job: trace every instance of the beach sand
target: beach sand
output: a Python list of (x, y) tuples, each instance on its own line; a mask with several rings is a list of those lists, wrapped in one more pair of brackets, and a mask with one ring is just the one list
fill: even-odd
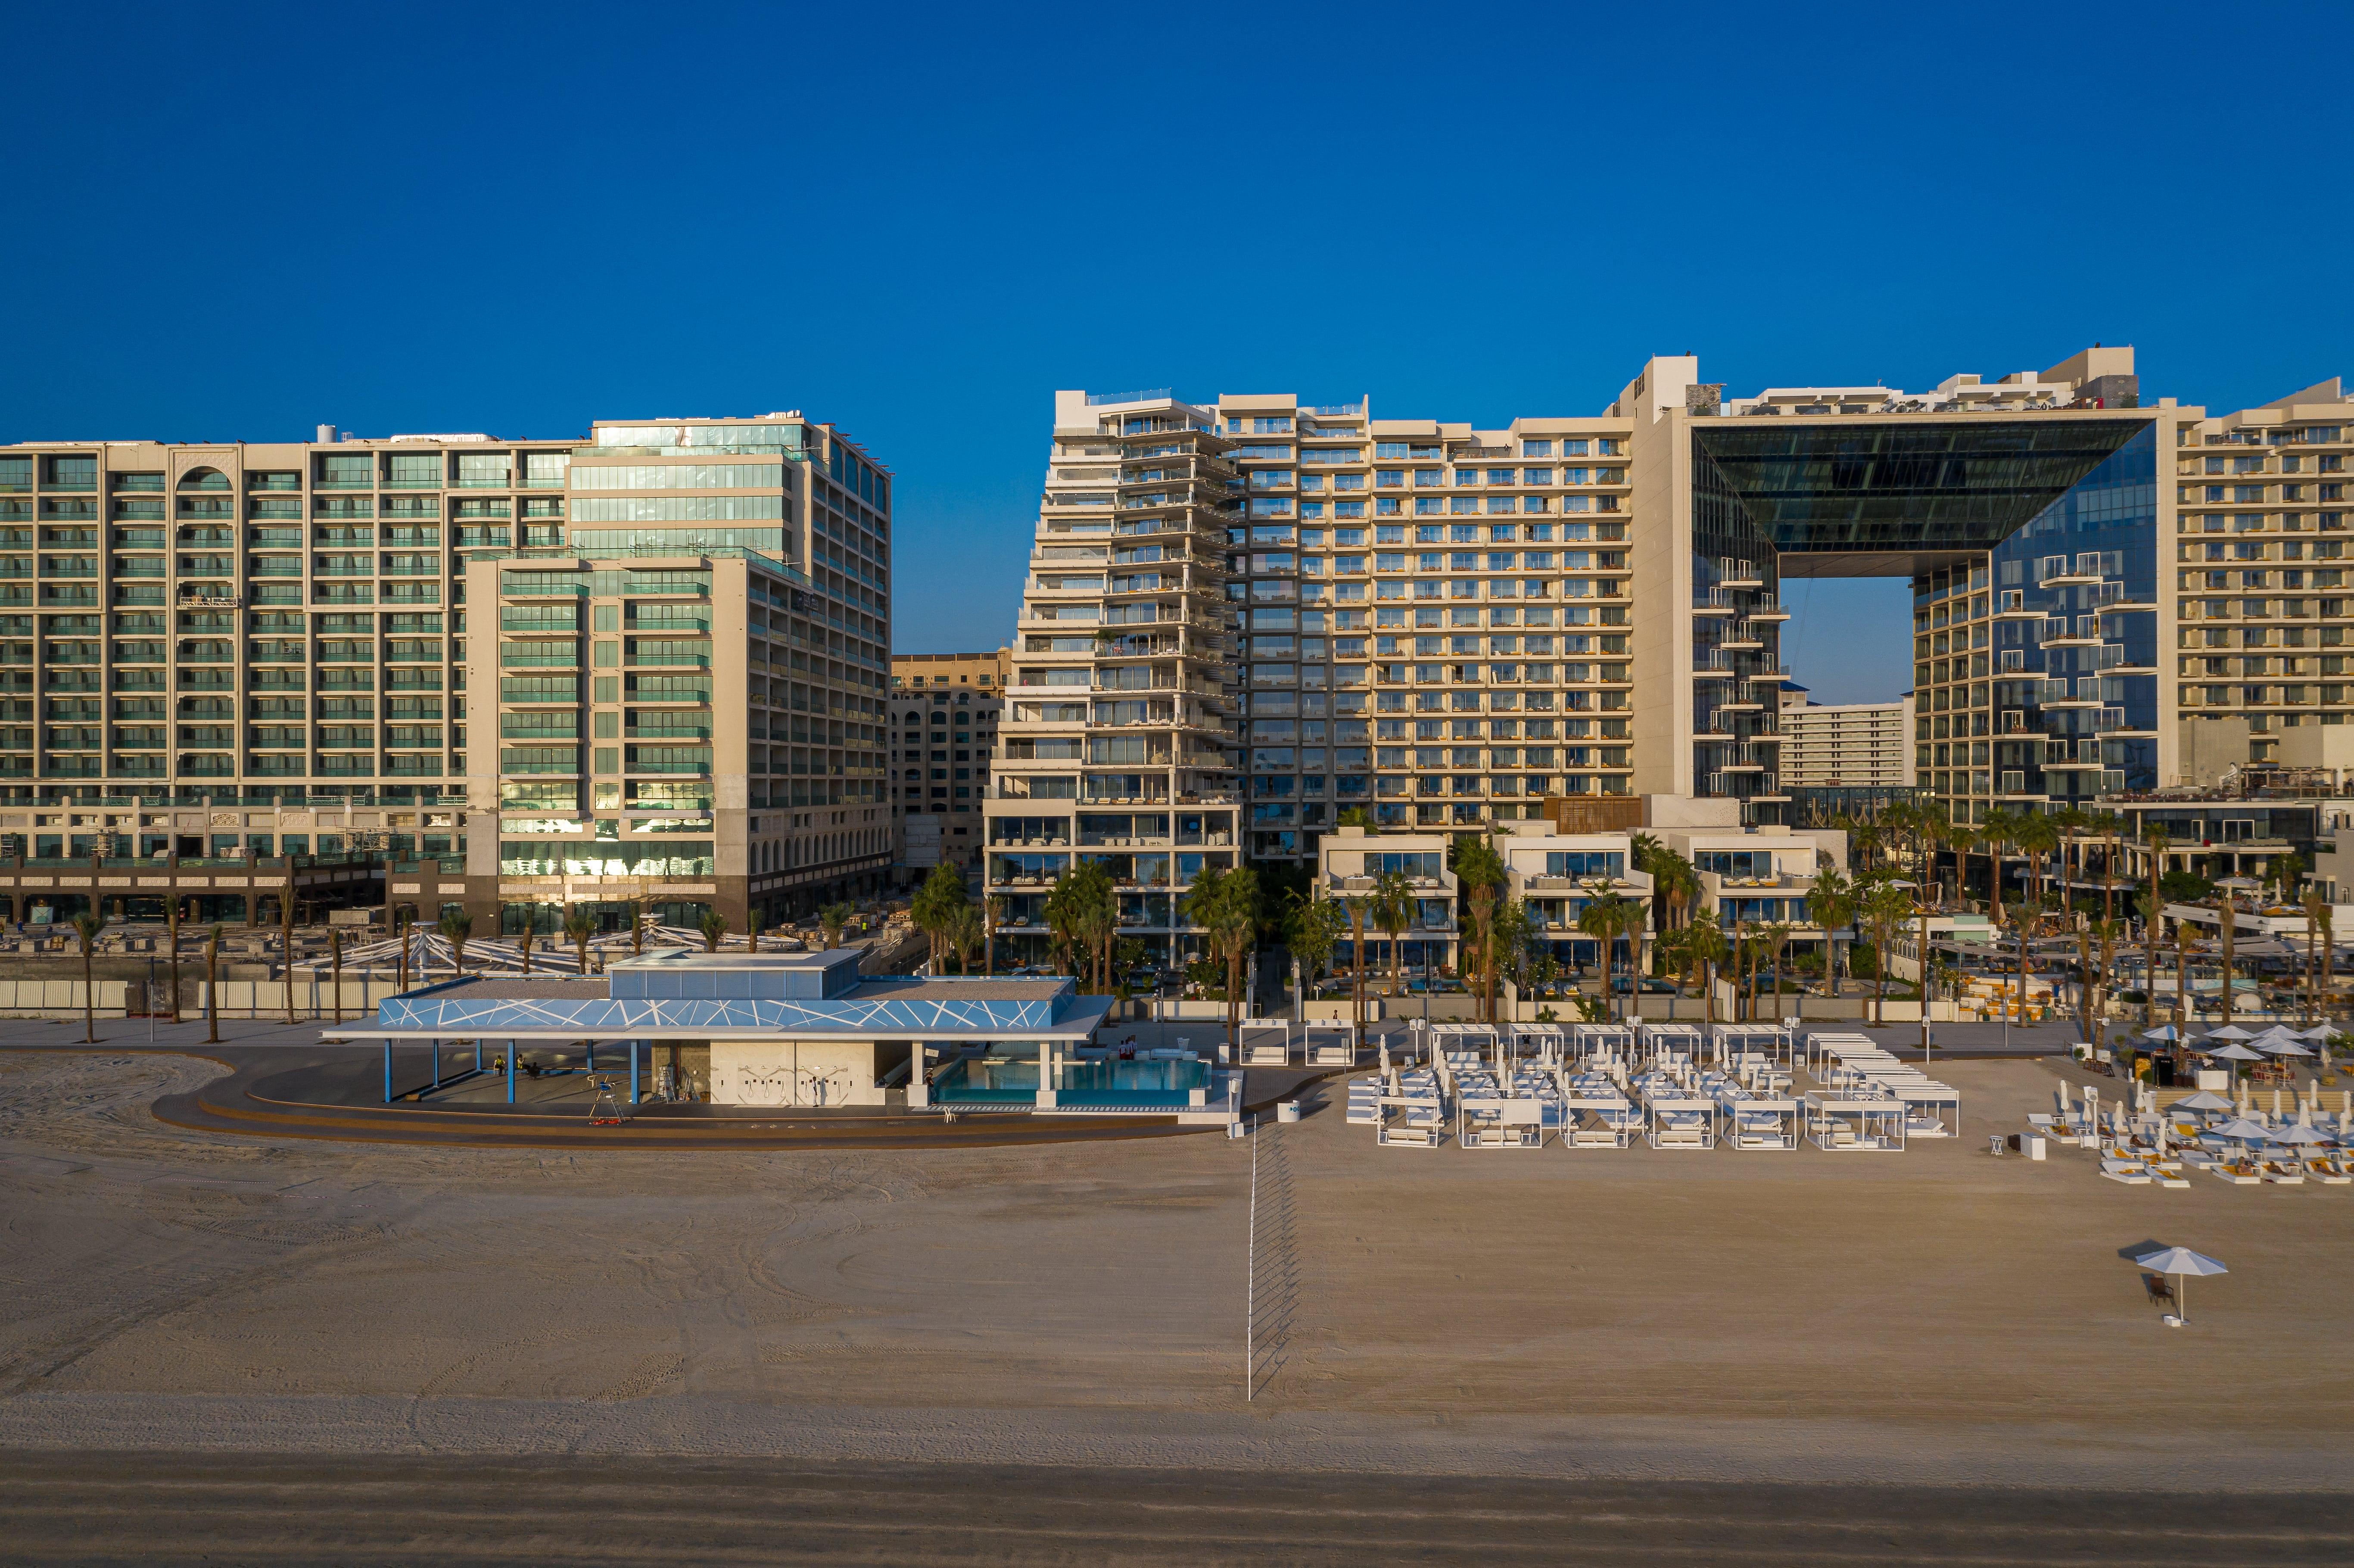
[[(1256, 1392), (1243, 1398), (1250, 1145), (1216, 1137), (935, 1153), (571, 1154), (281, 1143), (186, 1132), (154, 1122), (146, 1106), (220, 1069), (176, 1055), (0, 1054), (0, 1448), (427, 1455), (685, 1454), (826, 1460), (1749, 1482), (2337, 1489), (2354, 1478), (2353, 1189), (2129, 1189), (2097, 1179), (2089, 1155), (1990, 1159), (1985, 1137), (2047, 1107), (2062, 1067), (2027, 1061), (1939, 1064), (1965, 1097), (1964, 1136), (1890, 1155), (1383, 1150), (1332, 1107), (1259, 1137)], [(2177, 1243), (2224, 1259), (2232, 1273), (2189, 1286), (2190, 1329), (2166, 1330), (2124, 1252)]]

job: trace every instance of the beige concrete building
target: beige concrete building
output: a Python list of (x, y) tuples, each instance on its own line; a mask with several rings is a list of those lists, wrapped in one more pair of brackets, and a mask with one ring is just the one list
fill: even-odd
[[(2070, 800), (2158, 774), (2158, 673), (2153, 662), (2156, 450), (2189, 414), (2139, 408), (2130, 350), (2094, 350), (2043, 373), (1955, 377), (1917, 397), (1884, 387), (1778, 388), (1727, 403), (1690, 358), (1655, 358), (1600, 416), (1517, 418), (1501, 427), (1376, 417), (1365, 402), (1315, 406), (1288, 394), (1227, 394), (1196, 406), (1160, 394), (1135, 406), (1187, 431), (1189, 469), (1150, 467), (1151, 442), (1114, 446), (1123, 421), (1098, 416), (1094, 444), (1072, 436), (1104, 400), (1058, 393), (1056, 454), (1042, 531), (1097, 506), (1126, 515), (1178, 493), (1211, 501), (1223, 545), (1223, 650), (1203, 668), (1229, 695), (1234, 728), (1202, 732), (1228, 747), (1253, 858), (1303, 859), (1344, 810), (1363, 809), (1377, 828), (1454, 829), (1546, 817), (1544, 802), (1654, 795), (1730, 800), (1751, 824), (1782, 821), (1788, 797), (1779, 717), (1783, 575), (1902, 575), (1913, 579), (1923, 656), (1907, 674), (1928, 694), (1914, 716), (1913, 775), (1967, 817), (1991, 801)], [(1022, 651), (1054, 645), (1044, 622), (1111, 613), (1103, 577), (1054, 571), (1033, 576)], [(1987, 593), (1986, 680), (1949, 650), (1957, 594), (1969, 622), (1972, 572), (2014, 584), (1999, 612)], [(1041, 567), (1086, 554), (1042, 535)]]
[(1175, 966), (1201, 947), (1183, 905), (1183, 891), (1204, 869), (1238, 863), (1236, 635), (1227, 614), (1229, 532), (1243, 523), (1242, 480), (1215, 410), (1182, 403), (1164, 393), (1097, 395), (1057, 393), (1046, 477), (1013, 650), (1013, 672), (986, 802), (986, 892), (1002, 904), (1000, 950), (1043, 959), (1050, 943), (1046, 905), (1054, 884), (1083, 853), (1106, 863), (1118, 885), (1119, 930), (1161, 965)]
[(470, 602), (498, 609), (498, 685), (482, 680), (471, 691), (472, 723), (485, 741), (469, 753), (472, 810), (499, 816), (500, 832), (469, 837), (469, 898), (615, 909), (641, 898), (679, 922), (716, 907), (737, 930), (796, 916), (832, 897), (880, 887), (895, 851), (885, 765), (891, 568), (891, 476), (830, 427), (788, 413), (759, 418), (598, 422), (568, 467), (571, 535), (564, 548), (472, 555), (466, 565)]
[(1778, 717), (1781, 778), (1786, 788), (1908, 789), (1914, 786), (1914, 711), (1910, 694), (1887, 703), (1821, 705), (1809, 702), (1803, 689), (1792, 687), (1784, 690)]
[(2175, 514), (2166, 580), (2170, 609), (2162, 677), (2177, 697), (2186, 767), (2168, 781), (2191, 783), (2250, 761), (2294, 765), (2320, 746), (2296, 743), (2298, 731), (2346, 725), (2353, 689), (2347, 652), (2354, 595), (2348, 592), (2347, 466), (2354, 457), (2354, 406), (2335, 376), (2262, 407), (2207, 418), (2190, 409), (2175, 426), (2169, 496)]
[(534, 903), (549, 927), (564, 903), (588, 903), (613, 921), (640, 895), (680, 918), (716, 906), (735, 924), (881, 871), (890, 857), (880, 742), (889, 608), (888, 477), (828, 428), (790, 417), (597, 426), (588, 442), (436, 434), (277, 443), (27, 442), (0, 450), (0, 825), (32, 861), (110, 850), (127, 859), (178, 855), (219, 915), (251, 899), (264, 862), (362, 859), (375, 878), (319, 900), (469, 906), (484, 932)]
[(1010, 645), (990, 652), (923, 654), (895, 653), (891, 660), (891, 682), (894, 692), (949, 688), (1000, 691), (1011, 681), (1013, 664)]
[(895, 659), (889, 705), (889, 792), (899, 841), (894, 866), (902, 881), (918, 881), (942, 861), (963, 866), (977, 865), (984, 835), (982, 809), (989, 793), (990, 764), (1004, 707), (1003, 690), (1012, 667), (1010, 648), (990, 654), (902, 655)]

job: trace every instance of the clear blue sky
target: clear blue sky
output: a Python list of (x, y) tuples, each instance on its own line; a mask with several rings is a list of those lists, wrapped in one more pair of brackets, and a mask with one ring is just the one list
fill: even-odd
[[(864, 440), (898, 471), (898, 643), (911, 652), (996, 645), (1010, 634), (1055, 387), (1293, 390), (1323, 402), (1370, 393), (1379, 412), (1488, 420), (1600, 408), (1649, 354), (1690, 351), (1737, 393), (1771, 382), (1932, 383), (1954, 372), (2045, 367), (2094, 340), (2136, 344), (2146, 393), (2239, 408), (2354, 367), (2341, 295), (2349, 236), (2340, 149), (2351, 13), (2342, 5), (2234, 7), (2228, 69), (2208, 56), (2219, 12), (2147, 5), (1784, 6), (1618, 8), (1244, 7), (431, 7), (22, 8), (10, 24), (17, 86), (0, 105), (17, 200), (0, 270), (10, 310), (0, 438), (299, 439), (323, 420), (352, 429), (571, 434), (597, 417), (809, 410)], [(1891, 585), (1793, 585), (1795, 669), (1827, 701), (1891, 694), (1906, 679), (1900, 593)]]

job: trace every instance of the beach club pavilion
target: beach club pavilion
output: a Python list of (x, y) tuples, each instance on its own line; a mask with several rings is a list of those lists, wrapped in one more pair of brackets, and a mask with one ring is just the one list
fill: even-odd
[(435, 1084), (441, 1082), (446, 1046), (470, 1042), (479, 1071), (505, 1074), (507, 1103), (514, 1103), (516, 1063), (535, 1051), (569, 1069), (626, 1074), (632, 1104), (658, 1086), (682, 1098), (705, 1085), (713, 1105), (761, 1107), (885, 1106), (901, 1085), (909, 1108), (933, 1105), (1001, 1109), (1177, 1110), (1205, 1106), (1212, 1069), (1187, 1052), (1127, 1059), (1093, 1043), (1112, 999), (1078, 994), (1073, 979), (862, 976), (859, 949), (784, 953), (709, 953), (678, 948), (614, 961), (601, 977), (465, 977), (410, 991), (379, 1002), (375, 1022), (323, 1031), (325, 1041), (383, 1044), (387, 1101), (394, 1097), (394, 1059), (402, 1047), (429, 1047)]

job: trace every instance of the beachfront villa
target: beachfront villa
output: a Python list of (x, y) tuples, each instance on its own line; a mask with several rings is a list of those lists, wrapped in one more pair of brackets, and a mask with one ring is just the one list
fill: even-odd
[(1579, 931), (1580, 916), (1602, 887), (1649, 907), (1653, 895), (1653, 878), (1634, 867), (1631, 834), (1617, 832), (1563, 832), (1551, 821), (1523, 821), (1505, 825), (1510, 831), (1495, 839), (1495, 847), (1506, 865), (1508, 896), (1526, 902), (1533, 918), (1541, 922), (1553, 957), (1560, 962), (1583, 965), (1602, 961), (1596, 939)]
[[(1410, 885), (1408, 917), (1399, 935), (1394, 939), (1370, 913), (1365, 921), (1368, 968), (1395, 962), (1407, 970), (1451, 971), (1456, 959), (1458, 878), (1447, 861), (1454, 834), (1442, 831), (1370, 832), (1360, 826), (1339, 826), (1320, 838), (1315, 897), (1325, 900), (1375, 899), (1384, 875), (1403, 875)], [(1343, 935), (1331, 960), (1336, 970), (1354, 964), (1354, 936)]]
[(516, 1064), (535, 1050), (595, 1072), (599, 1054), (634, 1104), (647, 1093), (741, 1107), (949, 1107), (985, 1109), (1185, 1111), (1214, 1100), (1212, 1066), (1185, 1052), (1126, 1056), (1094, 1042), (1112, 999), (1080, 995), (1071, 978), (915, 977), (861, 975), (859, 949), (784, 953), (702, 952), (679, 948), (616, 961), (600, 976), (468, 977), (411, 991), (380, 1002), (373, 1024), (325, 1031), (324, 1040), (383, 1044), (389, 1099), (395, 1049), (471, 1040), (505, 1078), (508, 1102), (514, 1102)]
[(1755, 828), (1668, 829), (1658, 833), (1665, 846), (1686, 857), (1696, 870), (1700, 885), (1695, 914), (1716, 921), (1730, 932), (1753, 923), (1789, 922), (1801, 941), (1819, 941), (1822, 933), (1806, 908), (1808, 891), (1821, 865), (1846, 866), (1846, 833), (1836, 830), (1799, 830), (1770, 824)]

